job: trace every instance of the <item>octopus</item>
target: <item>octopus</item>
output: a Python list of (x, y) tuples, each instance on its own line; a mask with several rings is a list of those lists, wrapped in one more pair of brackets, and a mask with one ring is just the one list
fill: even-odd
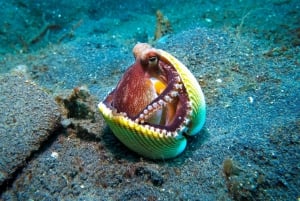
[(205, 122), (206, 108), (204, 96), (198, 81), (185, 65), (169, 53), (160, 49), (156, 49), (145, 43), (137, 43), (133, 49), (133, 54), (135, 58), (135, 63), (129, 67), (121, 78), (117, 85), (98, 106), (101, 113), (114, 134), (123, 144), (133, 151), (147, 158), (154, 159), (167, 159), (176, 157), (183, 152), (187, 145), (187, 136), (197, 135), (203, 127)]

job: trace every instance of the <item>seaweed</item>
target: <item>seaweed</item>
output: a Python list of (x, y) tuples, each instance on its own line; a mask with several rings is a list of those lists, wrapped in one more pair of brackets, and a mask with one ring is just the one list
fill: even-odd
[(156, 13), (156, 27), (155, 31), (154, 40), (158, 40), (160, 38), (172, 32), (172, 28), (170, 22), (163, 14), (160, 10), (157, 10)]

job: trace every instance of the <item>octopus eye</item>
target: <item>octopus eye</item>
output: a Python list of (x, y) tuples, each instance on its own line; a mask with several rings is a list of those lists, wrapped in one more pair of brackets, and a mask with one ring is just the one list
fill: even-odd
[(156, 56), (151, 56), (151, 58), (150, 56), (148, 60), (149, 62), (149, 66), (156, 66), (158, 62), (158, 57)]

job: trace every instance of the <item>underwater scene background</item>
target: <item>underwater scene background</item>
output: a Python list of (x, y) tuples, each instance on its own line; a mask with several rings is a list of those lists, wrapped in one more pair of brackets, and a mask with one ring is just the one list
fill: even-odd
[[(240, 0), (218, 1), (159, 0), (128, 1), (88, 0), (83, 1), (59, 0), (46, 1), (30, 0), (25, 1), (15, 0), (9, 1), (1, 0), (0, 5), (0, 101), (0, 200), (217, 200), (300, 200), (300, 170), (300, 53), (300, 2), (296, 0), (268, 0), (262, 1)], [(132, 49), (137, 42), (145, 42), (170, 53), (187, 66), (201, 85), (206, 101), (207, 113), (205, 126), (199, 134), (188, 138), (187, 149), (176, 158), (167, 160), (150, 160), (131, 151), (118, 141), (107, 126), (98, 110), (97, 105), (116, 85), (127, 68), (134, 63)]]

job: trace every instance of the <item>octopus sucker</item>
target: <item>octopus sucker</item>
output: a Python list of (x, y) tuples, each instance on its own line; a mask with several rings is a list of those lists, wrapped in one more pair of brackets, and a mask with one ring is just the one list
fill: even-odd
[(101, 113), (116, 137), (130, 149), (143, 156), (153, 159), (164, 159), (176, 157), (183, 152), (187, 144), (186, 136), (191, 135), (195, 135), (201, 130), (204, 124), (206, 112), (204, 96), (200, 86), (196, 79), (188, 69), (178, 60), (170, 54), (160, 49), (156, 49), (145, 43), (139, 43), (133, 48), (133, 52), (135, 59), (135, 63), (128, 68), (113, 91), (108, 94), (107, 96), (98, 106)]

